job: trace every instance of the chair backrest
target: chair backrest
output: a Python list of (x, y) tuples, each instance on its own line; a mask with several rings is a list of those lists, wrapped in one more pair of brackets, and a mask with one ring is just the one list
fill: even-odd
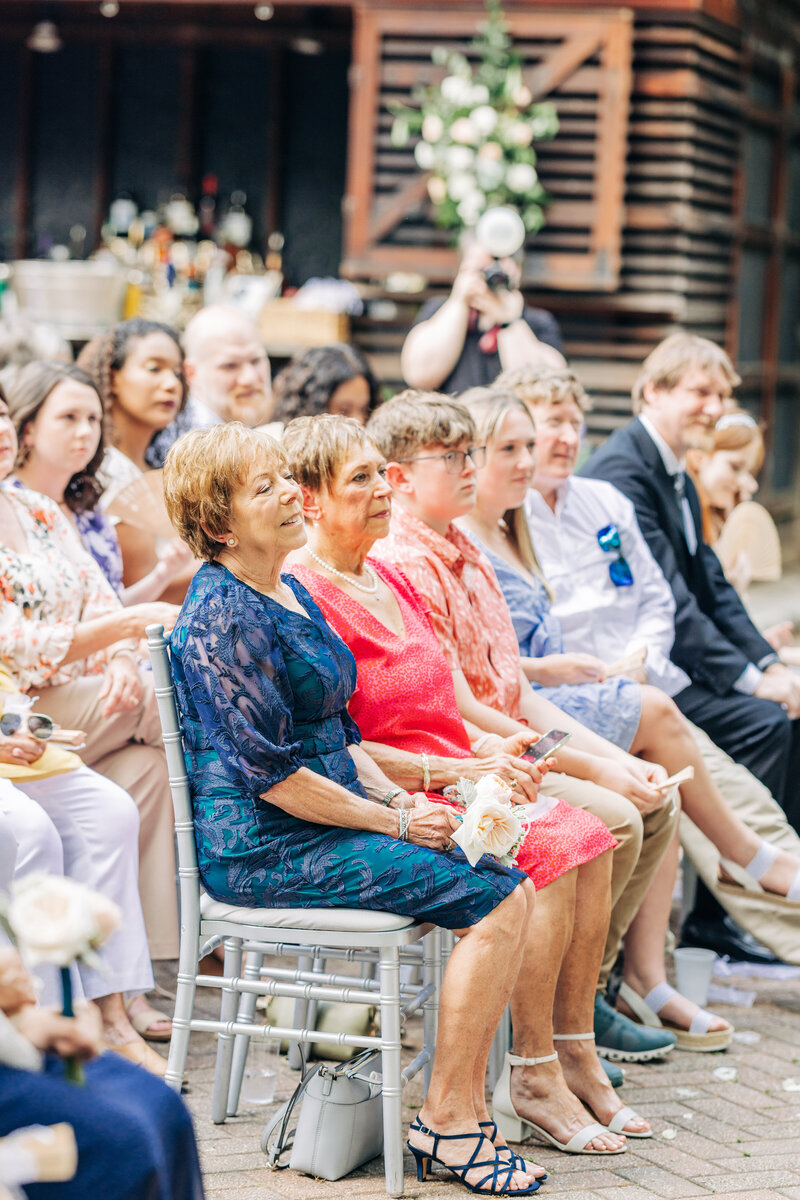
[(151, 661), (157, 702), (167, 763), (174, 814), (178, 860), (178, 870), (181, 887), (182, 913), (184, 910), (184, 883), (188, 884), (196, 896), (199, 879), (191, 797), (184, 759), (181, 726), (170, 665), (169, 649), (162, 625), (151, 625), (146, 628), (147, 643)]

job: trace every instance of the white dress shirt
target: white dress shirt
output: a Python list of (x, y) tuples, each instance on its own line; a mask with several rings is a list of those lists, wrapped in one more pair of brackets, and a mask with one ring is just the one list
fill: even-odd
[(640, 413), (638, 419), (656, 446), (666, 471), (673, 480), (677, 498), (681, 509), (685, 536), (690, 555), (694, 556), (697, 550), (698, 540), (691, 508), (685, 492), (685, 462), (678, 459), (671, 448), (646, 416)]
[[(609, 482), (573, 476), (559, 487), (554, 513), (539, 492), (532, 489), (526, 498), (525, 509), (536, 554), (553, 595), (552, 611), (561, 622), (566, 651), (591, 653), (608, 664), (642, 647), (647, 647), (646, 668), (649, 682), (673, 697), (690, 683), (689, 677), (669, 659), (674, 637), (674, 600), (670, 588), (639, 530), (633, 504)], [(603, 551), (597, 540), (598, 531), (613, 523), (619, 530), (622, 554), (632, 570), (633, 586), (620, 588), (612, 583), (608, 566), (616, 559), (616, 552)]]

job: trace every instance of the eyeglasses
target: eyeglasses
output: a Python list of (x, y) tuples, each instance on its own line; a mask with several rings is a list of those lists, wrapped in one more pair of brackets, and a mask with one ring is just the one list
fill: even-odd
[(443, 461), (448, 474), (459, 475), (464, 471), (468, 457), (477, 471), (485, 465), (486, 459), (486, 445), (478, 447), (474, 447), (466, 451), (450, 451), (441, 455), (432, 455), (396, 460), (400, 462), (414, 462), (430, 460)]
[(11, 712), (0, 715), (0, 732), (5, 736), (10, 736), (20, 731), (23, 727), (33, 737), (39, 740), (48, 740), (52, 735), (54, 727), (54, 722), (49, 716), (37, 714), (24, 714), (16, 712)]
[(611, 524), (597, 531), (597, 538), (598, 544), (602, 551), (608, 553), (616, 553), (616, 558), (609, 563), (609, 576), (615, 587), (630, 587), (634, 582), (631, 568), (621, 551), (621, 541), (619, 531), (615, 524)]

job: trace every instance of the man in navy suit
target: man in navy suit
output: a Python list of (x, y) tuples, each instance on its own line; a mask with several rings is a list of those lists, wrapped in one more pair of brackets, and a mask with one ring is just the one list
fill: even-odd
[(702, 538), (701, 510), (695, 489), (683, 466), (689, 448), (708, 448), (725, 403), (739, 379), (727, 355), (714, 342), (681, 332), (663, 341), (645, 361), (633, 394), (636, 418), (609, 438), (591, 457), (580, 474), (609, 481), (633, 501), (639, 526), (673, 591), (676, 607), (672, 660), (688, 674), (692, 683), (674, 698), (685, 715), (768, 787), (796, 829), (800, 828), (800, 721), (800, 680), (779, 662), (775, 651), (756, 629), (734, 589), (725, 578), (717, 556)]
[[(690, 676), (691, 683), (673, 698), (683, 713), (719, 746), (761, 780), (784, 809), (790, 823), (800, 831), (800, 681), (778, 661), (777, 653), (754, 626), (737, 594), (725, 577), (716, 554), (703, 540), (700, 504), (693, 484), (683, 468), (688, 449), (709, 447), (725, 401), (740, 381), (726, 353), (707, 339), (679, 332), (663, 342), (647, 357), (633, 391), (635, 419), (612, 435), (590, 458), (580, 474), (611, 482), (632, 501), (641, 531), (672, 589), (676, 607), (672, 661)], [(724, 912), (707, 890), (700, 884), (693, 912), (684, 925), (684, 937), (704, 945), (716, 937), (725, 946), (732, 931), (724, 927)]]

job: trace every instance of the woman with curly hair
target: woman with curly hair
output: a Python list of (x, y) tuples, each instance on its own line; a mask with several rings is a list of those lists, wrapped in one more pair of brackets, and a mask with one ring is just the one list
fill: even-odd
[[(80, 353), (77, 363), (90, 377), (102, 401), (109, 427), (110, 445), (97, 475), (103, 489), (101, 506), (108, 509), (123, 491), (149, 471), (146, 455), (152, 437), (173, 421), (185, 405), (187, 395), (183, 371), (184, 355), (176, 331), (161, 323), (135, 318), (118, 324), (89, 343)], [(126, 587), (140, 582), (158, 566), (164, 539), (158, 538), (154, 529), (142, 527), (147, 521), (119, 519), (117, 529), (123, 560), (123, 582)], [(181, 569), (161, 591), (159, 598), (180, 603), (194, 568), (186, 553), (180, 552)]]
[(22, 485), (53, 500), (78, 533), (85, 549), (92, 555), (125, 606), (157, 599), (170, 581), (185, 566), (185, 555), (169, 546), (151, 572), (129, 588), (123, 586), (123, 561), (115, 525), (98, 504), (103, 489), (97, 477), (105, 452), (104, 414), (101, 399), (91, 378), (80, 368), (59, 363), (37, 362), (20, 368), (7, 392), (9, 412), (16, 431), (18, 444), (16, 478)]
[(343, 343), (311, 348), (294, 358), (276, 377), (273, 383), (273, 393), (276, 403), (274, 419), (282, 425), (297, 417), (317, 415), (324, 412), (354, 418), (364, 425), (379, 402), (379, 389), (377, 381), (365, 359), (356, 349)]

